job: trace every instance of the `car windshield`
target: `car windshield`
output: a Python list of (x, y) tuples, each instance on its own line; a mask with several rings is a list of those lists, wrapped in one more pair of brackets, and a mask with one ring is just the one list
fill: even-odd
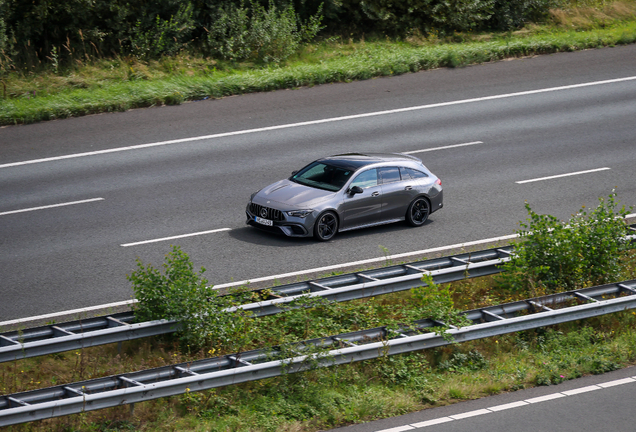
[(319, 162), (314, 162), (292, 176), (290, 180), (304, 185), (334, 192), (340, 190), (346, 184), (353, 172), (353, 170), (338, 167)]

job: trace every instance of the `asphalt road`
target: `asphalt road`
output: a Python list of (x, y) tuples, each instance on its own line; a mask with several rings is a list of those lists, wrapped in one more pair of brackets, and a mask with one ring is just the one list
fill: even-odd
[[(505, 61), (458, 69), (444, 69), (367, 81), (257, 94), (213, 100), (0, 129), (0, 321), (126, 300), (133, 294), (125, 275), (135, 269), (135, 258), (159, 267), (171, 244), (179, 244), (214, 285), (355, 261), (512, 234), (526, 215), (523, 202), (527, 200), (536, 211), (566, 218), (584, 205), (593, 206), (616, 187), (622, 203), (636, 206), (636, 123), (636, 45)], [(245, 225), (244, 208), (250, 193), (289, 174), (311, 160), (324, 155), (351, 151), (399, 152), (429, 150), (415, 154), (443, 181), (445, 205), (424, 227), (415, 229), (399, 224), (345, 233), (324, 244), (308, 239), (291, 239), (265, 234)], [(584, 171), (591, 172), (525, 183), (516, 182)], [(148, 243), (141, 242), (224, 229), (206, 234)]]

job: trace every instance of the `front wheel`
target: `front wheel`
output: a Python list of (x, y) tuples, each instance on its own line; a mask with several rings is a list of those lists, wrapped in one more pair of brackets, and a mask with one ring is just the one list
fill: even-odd
[(419, 197), (414, 200), (410, 205), (407, 211), (406, 218), (409, 225), (417, 227), (423, 225), (426, 221), (430, 213), (430, 205), (427, 199), (423, 197)]
[(328, 211), (321, 214), (316, 221), (314, 227), (314, 236), (317, 240), (322, 241), (327, 241), (331, 239), (336, 233), (338, 229), (338, 220), (336, 214), (330, 211)]

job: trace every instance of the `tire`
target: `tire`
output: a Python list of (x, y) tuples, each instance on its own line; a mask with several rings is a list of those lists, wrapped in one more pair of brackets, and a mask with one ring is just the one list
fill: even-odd
[(335, 213), (330, 211), (326, 211), (319, 216), (316, 221), (314, 225), (314, 236), (316, 240), (323, 241), (328, 241), (337, 233), (339, 224), (338, 219)]
[(406, 220), (408, 224), (415, 227), (422, 226), (427, 220), (430, 213), (430, 203), (426, 198), (422, 197), (417, 197), (409, 206), (406, 215)]

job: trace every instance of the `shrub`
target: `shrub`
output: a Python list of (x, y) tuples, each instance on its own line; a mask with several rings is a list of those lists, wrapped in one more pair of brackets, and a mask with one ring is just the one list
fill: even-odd
[(268, 10), (253, 0), (249, 9), (242, 4), (238, 6), (230, 6), (219, 11), (220, 17), (211, 26), (208, 37), (209, 47), (213, 54), (227, 60), (238, 61), (252, 58), (262, 63), (278, 63), (288, 58), (298, 50), (302, 42), (312, 40), (321, 29), (320, 23), (322, 19), (320, 6), (317, 13), (304, 23), (297, 17), (291, 5), (284, 9), (280, 10), (270, 1)]
[(591, 285), (614, 282), (621, 275), (620, 253), (628, 248), (626, 225), (624, 219), (628, 211), (624, 207), (617, 209), (616, 195), (613, 191), (607, 199), (600, 198), (598, 206), (588, 214), (584, 207), (566, 223), (550, 215), (540, 215), (534, 212), (528, 203), (525, 204), (529, 217), (526, 223), (520, 223), (522, 229), (518, 233), (522, 241), (516, 245), (512, 259), (505, 266), (505, 271), (497, 278), (504, 287), (516, 292), (536, 295), (538, 291), (545, 290), (549, 293)]
[(490, 362), (479, 352), (471, 349), (467, 354), (461, 352), (457, 352), (452, 355), (450, 359), (442, 361), (438, 366), (439, 371), (459, 372), (464, 373), (467, 371), (477, 371), (486, 368)]
[(230, 313), (223, 310), (232, 306), (232, 297), (219, 295), (202, 276), (206, 269), (202, 268), (199, 273), (194, 272), (193, 265), (188, 256), (178, 246), (174, 246), (172, 252), (167, 255), (163, 274), (150, 264), (146, 267), (137, 259), (137, 270), (126, 276), (133, 285), (133, 289), (138, 302), (135, 306), (135, 317), (137, 321), (165, 319), (178, 321), (181, 326), (178, 333), (183, 344), (191, 349), (199, 349), (208, 344), (221, 344), (228, 349), (240, 349), (248, 334), (247, 327), (249, 323), (248, 317), (238, 311)]
[(423, 277), (423, 286), (411, 290), (412, 295), (416, 305), (412, 319), (430, 318), (442, 325), (433, 328), (437, 334), (442, 335), (445, 340), (452, 340), (452, 336), (445, 332), (452, 326), (459, 328), (470, 325), (470, 320), (456, 308), (455, 309), (451, 290), (449, 284), (439, 286), (434, 283), (432, 276), (427, 275)]
[(550, 9), (559, 7), (565, 2), (562, 0), (495, 0), (492, 14), (487, 23), (489, 27), (495, 30), (509, 30), (519, 28), (530, 22), (538, 22), (546, 20), (550, 15)]
[(137, 20), (130, 32), (129, 42), (130, 44), (129, 49), (134, 56), (144, 59), (151, 58), (157, 58), (163, 55), (174, 55), (184, 46), (190, 32), (194, 27), (194, 21), (192, 15), (192, 5), (187, 3), (179, 7), (176, 14), (167, 19), (162, 19), (158, 13), (152, 22), (144, 25), (141, 20)]
[(484, 23), (492, 16), (493, 12), (494, 0), (441, 0), (434, 5), (431, 10), (432, 14), (434, 28), (444, 33), (452, 33), (456, 31), (468, 31), (483, 27)]

